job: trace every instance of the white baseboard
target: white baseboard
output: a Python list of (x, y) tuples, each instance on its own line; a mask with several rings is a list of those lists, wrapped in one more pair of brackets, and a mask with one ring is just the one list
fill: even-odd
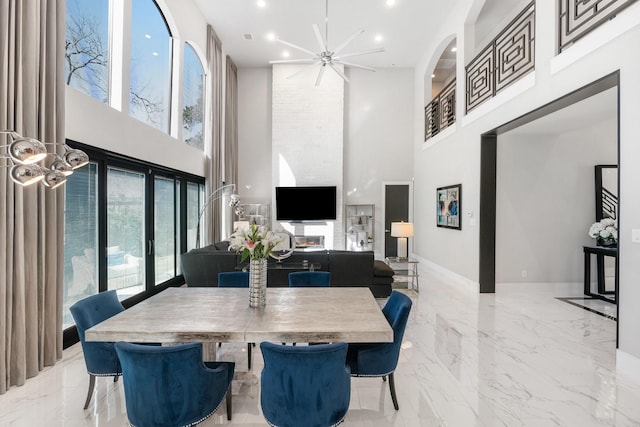
[(640, 359), (630, 354), (620, 350), (616, 350), (616, 371), (621, 374), (628, 377), (634, 379), (632, 380), (640, 381)]
[(444, 267), (438, 264), (414, 254), (410, 255), (421, 263), (419, 265), (419, 270), (428, 271), (442, 276), (459, 284), (467, 286), (474, 290), (474, 291), (479, 292), (479, 283), (467, 278)]

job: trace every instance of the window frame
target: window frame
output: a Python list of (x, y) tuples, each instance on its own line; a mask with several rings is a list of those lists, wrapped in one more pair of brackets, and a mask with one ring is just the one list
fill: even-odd
[[(149, 254), (149, 242), (154, 239), (154, 185), (156, 176), (174, 179), (174, 202), (180, 202), (180, 218), (174, 218), (174, 230), (177, 234), (174, 244), (178, 247), (177, 254), (181, 254), (187, 251), (187, 193), (188, 183), (193, 183), (199, 186), (205, 186), (205, 178), (163, 166), (132, 158), (124, 155), (90, 146), (67, 138), (66, 144), (73, 148), (81, 149), (88, 154), (92, 162), (97, 164), (97, 222), (98, 292), (107, 291), (108, 284), (106, 255), (107, 239), (107, 179), (109, 167), (115, 167), (136, 172), (142, 172), (145, 176), (145, 211), (144, 238), (146, 247), (144, 254), (145, 281), (143, 291), (121, 301), (125, 309), (156, 294), (169, 287), (175, 287), (184, 284), (184, 276), (180, 274), (155, 285), (155, 257), (154, 250)], [(63, 330), (64, 349), (78, 341), (77, 331), (74, 325)], [(179, 257), (174, 261), (174, 274), (178, 271)], [(175, 183), (180, 182), (180, 191), (177, 195)], [(198, 206), (203, 203), (199, 191)]]

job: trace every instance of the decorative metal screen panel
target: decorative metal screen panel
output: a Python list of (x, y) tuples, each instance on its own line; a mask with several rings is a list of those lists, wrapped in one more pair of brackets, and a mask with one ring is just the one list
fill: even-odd
[(436, 135), (441, 131), (455, 123), (455, 94), (456, 80), (454, 79), (448, 84), (439, 93), (425, 108), (425, 140), (426, 140)]
[(513, 83), (534, 69), (535, 63), (535, 1), (533, 1), (490, 42), (466, 67), (466, 108), (467, 112), (493, 97), (501, 90)]
[(559, 17), (558, 26), (559, 38), (559, 52), (561, 52), (574, 42), (617, 14), (617, 13), (637, 0), (558, 0), (559, 8), (558, 6)]

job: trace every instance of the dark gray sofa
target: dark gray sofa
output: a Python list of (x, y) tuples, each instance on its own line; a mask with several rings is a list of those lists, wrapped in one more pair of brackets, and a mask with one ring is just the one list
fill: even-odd
[[(296, 251), (288, 258), (279, 263), (274, 260), (269, 260), (268, 276), (267, 283), (269, 287), (288, 287), (288, 276), (290, 272), (303, 270), (302, 264), (305, 260), (309, 264), (319, 265), (317, 271), (331, 271), (331, 286), (368, 286), (376, 298), (387, 297), (391, 292), (393, 277), (393, 270), (385, 263), (379, 260), (374, 260), (374, 253), (370, 251), (357, 252), (337, 250), (323, 250), (308, 252)], [(241, 256), (233, 252), (228, 252), (228, 242), (222, 242), (206, 247), (192, 250), (181, 255), (182, 269), (186, 284), (191, 287), (203, 287), (212, 286), (217, 287), (218, 273), (226, 271), (236, 271), (248, 265), (248, 260), (241, 264)]]

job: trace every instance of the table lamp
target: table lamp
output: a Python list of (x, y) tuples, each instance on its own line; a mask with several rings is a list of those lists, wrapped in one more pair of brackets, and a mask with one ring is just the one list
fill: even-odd
[(391, 237), (397, 237), (397, 256), (400, 258), (407, 258), (407, 237), (413, 237), (413, 224), (408, 222), (391, 222)]

